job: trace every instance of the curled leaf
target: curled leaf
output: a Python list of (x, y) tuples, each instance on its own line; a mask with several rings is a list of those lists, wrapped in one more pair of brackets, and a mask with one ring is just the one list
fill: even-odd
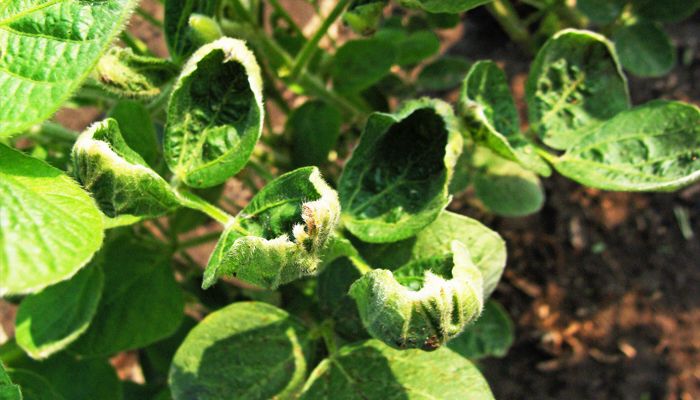
[(166, 181), (150, 168), (141, 156), (130, 148), (123, 138), (116, 120), (110, 118), (93, 125), (81, 135), (75, 144), (72, 153), (76, 178), (81, 184), (92, 193), (103, 213), (110, 217), (129, 215), (146, 218), (159, 216), (178, 207), (179, 202)]
[(336, 192), (324, 182), (317, 168), (308, 167), (295, 170), (276, 179), (263, 188), (229, 225), (219, 241), (208, 263), (202, 287), (207, 288), (214, 284), (218, 278), (225, 275), (233, 276), (253, 284), (267, 288), (275, 288), (282, 284), (316, 272), (324, 248), (339, 219), (340, 207)]
[(205, 188), (222, 183), (245, 166), (262, 131), (264, 108), (262, 102), (262, 83), (259, 66), (253, 53), (248, 49), (243, 41), (229, 38), (222, 38), (198, 49), (186, 64), (175, 86), (169, 103), (164, 145), (164, 154), (168, 165), (179, 180), (192, 187)]
[(112, 47), (99, 61), (95, 70), (97, 80), (109, 91), (121, 96), (133, 98), (150, 98), (161, 94), (161, 86), (176, 76), (178, 70), (176, 66), (169, 61), (160, 58), (137, 55), (129, 48)]
[(350, 289), (350, 294), (357, 302), (359, 313), (366, 328), (373, 336), (396, 348), (418, 348), (430, 351), (438, 348), (463, 331), (465, 327), (479, 316), (483, 308), (484, 294), (482, 273), (472, 260), (469, 252), (464, 244), (453, 240), (451, 247), (453, 257), (449, 259), (438, 257), (423, 259), (406, 265), (393, 272), (380, 269), (369, 272), (353, 284)]

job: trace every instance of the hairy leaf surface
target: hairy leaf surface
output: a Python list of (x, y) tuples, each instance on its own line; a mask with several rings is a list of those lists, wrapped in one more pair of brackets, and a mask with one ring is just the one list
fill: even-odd
[(164, 145), (164, 154), (169, 167), (180, 180), (192, 187), (203, 188), (217, 185), (234, 175), (245, 166), (262, 132), (264, 110), (262, 102), (262, 82), (259, 67), (253, 53), (248, 49), (242, 40), (223, 38), (200, 48), (187, 62), (175, 86), (169, 103)]
[(51, 286), (36, 294), (26, 297), (19, 307), (15, 323), (17, 344), (31, 357), (37, 359), (43, 359), (61, 350), (77, 339), (85, 331), (96, 312), (99, 300), (103, 291), (104, 277), (99, 262), (93, 261), (88, 267), (84, 268), (69, 280)]
[(489, 300), (486, 304), (480, 318), (473, 324), (467, 327), (463, 333), (448, 343), (449, 348), (459, 354), (469, 359), (473, 360), (491, 356), (502, 357), (506, 355), (514, 340), (514, 324), (510, 317), (500, 304), (493, 300)]
[(532, 146), (520, 131), (520, 122), (517, 110), (504, 72), (492, 61), (482, 61), (473, 65), (464, 81), (460, 99), (460, 112), (466, 123), (468, 132), (478, 141), (504, 158), (520, 163), (524, 167), (541, 175), (548, 176), (552, 173), (547, 163), (538, 156)]
[(102, 243), (103, 235), (103, 223), (102, 216), (92, 199), (77, 183), (60, 171), (43, 162), (25, 155), (0, 143), (0, 296), (36, 292), (45, 287), (70, 278), (91, 259)]
[(452, 109), (448, 104), (438, 100), (424, 99), (409, 102), (396, 114), (375, 113), (370, 116), (359, 143), (345, 167), (339, 185), (345, 227), (356, 236), (367, 242), (391, 242), (401, 240), (414, 235), (433, 221), (449, 202), (448, 188), (455, 164), (462, 150), (462, 141)]
[(0, 8), (0, 92), (3, 99), (0, 103), (0, 137), (16, 133), (48, 118), (74, 91), (92, 69), (99, 58), (122, 28), (136, 3), (134, 0), (105, 0), (95, 1), (73, 0), (5, 0)]
[(621, 64), (629, 71), (635, 75), (645, 77), (656, 77), (665, 75), (672, 69), (675, 63), (676, 52), (670, 38), (660, 26), (651, 22), (642, 20), (626, 25), (616, 30), (613, 35), (616, 50), (619, 55)]
[(108, 117), (117, 121), (122, 136), (128, 147), (138, 153), (148, 165), (155, 170), (161, 166), (161, 153), (160, 146), (158, 142), (157, 133), (150, 114), (148, 110), (142, 103), (131, 100), (124, 100), (117, 103), (109, 112)]
[(120, 96), (131, 98), (150, 99), (162, 93), (161, 87), (177, 75), (178, 69), (176, 65), (167, 60), (155, 57), (137, 55), (129, 48), (113, 47), (104, 55), (100, 59), (95, 70), (96, 78), (105, 89)]
[(207, 288), (214, 284), (218, 278), (225, 275), (236, 277), (256, 285), (272, 289), (296, 279), (316, 273), (323, 250), (339, 219), (340, 208), (336, 192), (324, 182), (317, 167), (305, 167), (285, 174), (266, 185), (239, 214), (222, 235), (209, 261), (204, 275), (203, 288)]
[(557, 33), (543, 46), (532, 65), (526, 88), (526, 98), (529, 110), (529, 117), (532, 128), (549, 147), (563, 150), (580, 139), (583, 131), (628, 109), (630, 105), (626, 79), (622, 73), (612, 45), (605, 37), (588, 31), (580, 31), (568, 29)]
[(435, 352), (428, 353), (417, 350), (395, 350), (375, 339), (342, 347), (337, 353), (321, 362), (311, 374), (301, 395), (302, 400), (346, 400), (362, 398), (367, 399), (458, 399), (489, 400), (494, 398), (488, 384), (477, 368), (469, 361), (448, 349), (441, 349)]
[(195, 399), (222, 400), (234, 399), (293, 398), (303, 384), (306, 375), (307, 359), (311, 353), (312, 342), (305, 328), (293, 317), (282, 310), (268, 304), (256, 302), (240, 302), (228, 306), (209, 315), (191, 331), (175, 355), (170, 371), (169, 384), (175, 400)]
[(580, 142), (573, 146), (555, 163), (555, 167), (561, 174), (588, 186), (606, 190), (625, 191), (673, 191), (691, 184), (700, 180), (700, 110), (695, 106), (678, 102), (655, 101), (622, 113), (588, 133)]

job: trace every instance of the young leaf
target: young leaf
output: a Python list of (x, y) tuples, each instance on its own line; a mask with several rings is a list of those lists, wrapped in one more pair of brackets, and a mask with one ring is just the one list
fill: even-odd
[(94, 261), (88, 267), (84, 268), (69, 280), (51, 286), (36, 294), (26, 297), (19, 307), (15, 323), (17, 344), (30, 356), (35, 359), (43, 359), (61, 350), (77, 339), (87, 328), (95, 314), (103, 289), (104, 277), (100, 265)]
[(603, 24), (608, 24), (614, 22), (622, 12), (628, 1), (626, 0), (577, 0), (576, 7), (587, 17), (594, 23)]
[(100, 247), (103, 239), (103, 222), (102, 215), (89, 195), (74, 181), (60, 171), (43, 162), (25, 155), (0, 143), (0, 239), (0, 296), (33, 293), (51, 285), (68, 279), (80, 270)]
[(104, 214), (110, 217), (129, 215), (146, 218), (159, 216), (179, 207), (178, 199), (166, 181), (150, 168), (142, 157), (130, 148), (122, 136), (117, 122), (113, 119), (107, 119), (93, 125), (81, 135), (75, 144), (72, 153), (74, 165), (74, 172), (79, 182), (92, 193)]
[(376, 338), (397, 349), (418, 348), (428, 351), (435, 350), (462, 332), (466, 326), (478, 318), (483, 308), (483, 278), (479, 269), (473, 262), (468, 250), (461, 242), (453, 241), (451, 246), (452, 258), (446, 259), (442, 257), (424, 258), (406, 265), (394, 271), (380, 269), (372, 270), (353, 283), (349, 292), (351, 297), (356, 301), (360, 316), (366, 329)]
[(475, 194), (492, 213), (506, 217), (523, 217), (538, 212), (544, 204), (545, 196), (539, 177), (534, 173), (525, 169), (519, 164), (502, 158), (484, 149), (479, 149), (473, 160), (479, 166), (474, 178)]
[(579, 142), (570, 148), (554, 165), (561, 174), (588, 186), (605, 190), (626, 191), (673, 191), (691, 184), (700, 180), (700, 109), (692, 105), (678, 102), (655, 101), (620, 114), (609, 121), (593, 129)]
[(344, 93), (357, 93), (373, 85), (389, 74), (391, 67), (394, 63), (397, 56), (394, 44), (373, 38), (374, 39), (350, 40), (338, 49), (332, 60), (331, 74), (333, 79), (335, 89)]
[(471, 65), (465, 58), (445, 56), (425, 66), (418, 76), (416, 85), (420, 91), (440, 91), (453, 89), (458, 86), (469, 70)]
[(339, 136), (342, 122), (342, 116), (338, 110), (324, 102), (311, 100), (305, 103), (300, 107), (294, 110), (287, 120), (287, 129), (292, 135), (292, 159), (295, 166), (299, 167), (324, 164), (327, 160), (329, 152), (334, 149)]
[(375, 339), (343, 347), (329, 358), (321, 362), (312, 373), (305, 385), (300, 400), (346, 400), (359, 398), (368, 399), (397, 399), (404, 398), (489, 400), (494, 398), (486, 381), (477, 368), (472, 363), (448, 349), (443, 349), (430, 353), (414, 350), (401, 351), (390, 348)]
[(128, 231), (117, 232), (107, 240), (101, 255), (104, 259), (103, 268), (105, 278), (104, 291), (99, 303), (97, 312), (87, 331), (70, 347), (70, 351), (85, 357), (107, 356), (122, 351), (143, 347), (168, 336), (177, 329), (183, 316), (183, 296), (180, 288), (174, 278), (169, 262), (171, 254), (161, 243), (145, 241), (132, 235)]
[(405, 7), (415, 8), (419, 8), (432, 13), (461, 13), (471, 9), (491, 2), (491, 0), (399, 0), (400, 4)]
[(400, 242), (379, 245), (375, 244), (370, 245), (364, 244), (358, 247), (363, 258), (371, 265), (395, 269), (424, 258), (435, 258), (452, 259), (451, 246), (452, 242), (456, 240), (461, 242), (470, 250), (473, 262), (477, 265), (484, 279), (484, 298), (488, 298), (495, 289), (505, 267), (506, 261), (506, 246), (502, 238), (495, 232), (473, 219), (444, 210), (434, 222), (421, 231), (414, 237)]
[(315, 273), (323, 250), (339, 219), (340, 209), (336, 192), (324, 182), (317, 167), (306, 167), (285, 174), (266, 185), (239, 214), (222, 235), (208, 263), (202, 287), (206, 289), (215, 283), (218, 278), (225, 275), (233, 276), (253, 284), (271, 289), (299, 278)]
[(447, 346), (455, 352), (469, 359), (473, 360), (491, 356), (502, 357), (506, 355), (513, 342), (515, 333), (513, 322), (507, 313), (499, 303), (490, 299), (486, 304), (480, 318), (473, 324), (467, 327), (461, 335), (449, 342)]
[(117, 103), (109, 112), (108, 117), (117, 121), (122, 136), (128, 147), (138, 153), (150, 167), (154, 169), (158, 168), (162, 157), (156, 131), (150, 114), (147, 108), (140, 102), (129, 100), (124, 100)]
[(164, 145), (165, 158), (169, 167), (180, 180), (191, 187), (204, 188), (222, 183), (245, 166), (262, 132), (264, 108), (262, 102), (262, 83), (259, 66), (253, 54), (241, 40), (223, 38), (198, 49), (186, 64), (175, 86), (169, 103)]
[(635, 75), (643, 77), (656, 77), (663, 76), (671, 70), (675, 63), (675, 49), (665, 31), (655, 23), (640, 20), (615, 30), (613, 38), (620, 61), (624, 68)]
[(543, 46), (532, 65), (526, 88), (526, 98), (529, 110), (529, 117), (532, 128), (548, 146), (557, 149), (565, 149), (581, 138), (583, 131), (628, 109), (630, 105), (626, 79), (621, 71), (612, 44), (603, 36), (591, 32), (568, 29), (557, 33)]
[(667, 0), (663, 1), (653, 0), (632, 0), (632, 11), (636, 14), (652, 21), (669, 22), (676, 22), (684, 19), (692, 15), (700, 6), (700, 0)]
[(339, 188), (343, 210), (343, 220), (347, 229), (362, 240), (373, 243), (398, 241), (414, 235), (433, 221), (449, 202), (448, 188), (455, 164), (462, 150), (462, 141), (452, 109), (448, 104), (438, 100), (424, 99), (409, 102), (396, 114), (373, 113), (369, 118), (359, 144), (348, 161), (340, 179)]
[(21, 131), (48, 118), (77, 88), (115, 37), (121, 30), (137, 2), (133, 0), (113, 0), (91, 1), (68, 0), (62, 1), (30, 0), (18, 1), (6, 0), (0, 10), (0, 19), (2, 50), (0, 57), (0, 92), (3, 98), (13, 100), (3, 102), (0, 112), (0, 137), (7, 136)]
[(375, 31), (380, 24), (384, 9), (389, 0), (354, 0), (343, 15), (343, 21), (354, 31), (362, 35), (369, 35)]
[(113, 47), (104, 55), (100, 59), (95, 70), (96, 78), (105, 89), (120, 96), (132, 98), (148, 99), (161, 94), (161, 87), (177, 75), (178, 70), (177, 66), (167, 60), (155, 57), (137, 55), (129, 48)]
[(538, 156), (532, 146), (520, 131), (520, 123), (518, 113), (504, 72), (493, 61), (482, 61), (473, 65), (465, 79), (462, 88), (459, 111), (466, 123), (467, 129), (474, 139), (506, 159), (517, 162), (526, 168), (544, 176), (550, 176), (551, 170), (547, 163)]
[(69, 400), (58, 394), (48, 381), (41, 376), (33, 372), (21, 369), (14, 369), (9, 372), (9, 374), (13, 382), (21, 387), (21, 400)]
[(19, 386), (14, 384), (13, 383), (5, 369), (1, 361), (0, 362), (0, 398), (6, 400), (22, 400), (22, 394)]
[(165, 7), (164, 29), (168, 48), (173, 59), (178, 62), (183, 60), (188, 57), (203, 43), (196, 37), (189, 24), (190, 17), (194, 14), (198, 14), (206, 16), (213, 16), (217, 10), (218, 0), (165, 0)]
[(175, 400), (194, 399), (224, 400), (233, 399), (293, 398), (302, 386), (306, 375), (307, 361), (312, 349), (312, 342), (304, 327), (293, 317), (282, 310), (268, 304), (256, 302), (243, 302), (230, 305), (209, 315), (191, 331), (176, 353), (171, 367), (169, 379), (170, 389)]

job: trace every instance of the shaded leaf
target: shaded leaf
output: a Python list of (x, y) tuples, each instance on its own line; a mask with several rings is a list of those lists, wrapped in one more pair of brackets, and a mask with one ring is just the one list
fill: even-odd
[(360, 318), (355, 300), (349, 296), (348, 291), (351, 285), (363, 275), (361, 271), (349, 257), (340, 257), (332, 262), (319, 274), (317, 294), (321, 311), (334, 320), (334, 330), (345, 338), (352, 340), (359, 340), (369, 338)]
[(456, 87), (462, 82), (463, 78), (470, 69), (471, 63), (464, 58), (458, 57), (445, 56), (425, 66), (417, 78), (416, 86), (423, 91), (437, 91), (448, 90)]
[(643, 17), (654, 21), (669, 22), (674, 22), (682, 20), (692, 15), (700, 6), (700, 0), (667, 0), (663, 1), (651, 0), (632, 0), (632, 11), (637, 14)]
[(21, 369), (15, 369), (8, 372), (11, 378), (21, 389), (21, 395), (20, 399), (25, 400), (64, 400), (64, 397), (57, 393), (55, 390), (47, 380), (41, 376), (33, 372)]
[(403, 66), (409, 66), (414, 65), (438, 53), (440, 46), (440, 41), (437, 35), (433, 32), (429, 30), (422, 30), (410, 33), (404, 38), (396, 44), (398, 53), (396, 64)]
[(354, 32), (364, 35), (368, 35), (374, 32), (380, 24), (384, 9), (389, 2), (386, 0), (354, 0), (343, 15), (343, 20)]
[(491, 2), (491, 0), (399, 0), (400, 4), (406, 7), (416, 8), (420, 8), (426, 11), (434, 13), (459, 13), (467, 11), (471, 9)]
[(124, 100), (117, 103), (109, 112), (108, 117), (117, 121), (122, 136), (128, 147), (138, 153), (151, 168), (158, 169), (162, 157), (156, 131), (150, 114), (144, 105), (136, 101)]
[(510, 317), (500, 304), (490, 299), (485, 305), (484, 309), (479, 319), (474, 323), (466, 328), (462, 334), (448, 343), (449, 348), (462, 356), (473, 360), (491, 356), (502, 357), (506, 355), (514, 340), (514, 324)]
[(350, 40), (339, 48), (333, 58), (331, 70), (335, 89), (341, 92), (359, 92), (371, 86), (388, 74), (397, 57), (397, 53), (394, 45), (383, 40), (372, 39)]
[(594, 23), (603, 24), (609, 24), (616, 20), (622, 12), (628, 1), (626, 0), (577, 0), (576, 7), (587, 17)]
[(625, 69), (638, 76), (647, 77), (654, 77), (663, 76), (671, 70), (675, 63), (675, 49), (668, 36), (662, 28), (654, 23), (641, 20), (615, 30), (613, 38), (621, 63)]
[(22, 394), (19, 386), (14, 384), (10, 378), (3, 365), (0, 361), (0, 398), (7, 400), (22, 400)]
[(320, 165), (327, 161), (329, 152), (334, 149), (339, 136), (342, 120), (342, 116), (338, 110), (324, 102), (311, 100), (305, 103), (300, 107), (295, 109), (287, 120), (287, 129), (292, 137), (292, 159), (295, 166), (305, 166)]
[(217, 9), (218, 0), (165, 0), (165, 6), (164, 29), (166, 41), (170, 54), (176, 61), (180, 61), (186, 58), (194, 52), (202, 43), (195, 35), (189, 24), (190, 17), (194, 14), (198, 14), (206, 16), (213, 16)]

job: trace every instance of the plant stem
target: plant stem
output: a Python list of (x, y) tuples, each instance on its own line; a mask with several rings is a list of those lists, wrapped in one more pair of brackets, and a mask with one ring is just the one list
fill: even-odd
[(335, 339), (334, 322), (332, 319), (325, 319), (319, 327), (320, 333), (322, 337), (328, 351), (331, 355), (337, 352), (337, 344)]
[(557, 163), (558, 162), (558, 158), (557, 156), (542, 148), (536, 145), (533, 145), (534, 149), (537, 154), (548, 162), (553, 165)]
[(322, 25), (306, 43), (299, 53), (295, 60), (290, 72), (289, 78), (293, 81), (297, 80), (302, 71), (303, 71), (308, 63), (318, 50), (318, 44), (325, 35), (330, 27), (342, 13), (349, 3), (349, 0), (340, 0), (331, 11), (327, 17), (323, 21)]
[(152, 15), (151, 14), (140, 7), (136, 8), (136, 13), (142, 18), (151, 24), (155, 27), (163, 29), (163, 22), (157, 19)]
[(209, 216), (213, 219), (225, 226), (227, 226), (233, 222), (236, 219), (223, 210), (210, 203), (191, 192), (179, 187), (176, 185), (174, 190), (176, 194), (183, 206), (200, 211)]
[(46, 138), (63, 142), (74, 143), (77, 139), (80, 133), (68, 129), (57, 123), (47, 121), (41, 124), (33, 126), (28, 132), (30, 136)]
[(200, 245), (214, 241), (220, 238), (223, 233), (218, 231), (216, 232), (211, 232), (188, 240), (182, 241), (178, 244), (178, 251), (184, 250), (192, 247), (196, 247)]
[(494, 0), (486, 6), (488, 10), (498, 22), (504, 30), (514, 42), (521, 46), (528, 54), (532, 54), (534, 51), (534, 45), (530, 34), (513, 7), (509, 0)]

